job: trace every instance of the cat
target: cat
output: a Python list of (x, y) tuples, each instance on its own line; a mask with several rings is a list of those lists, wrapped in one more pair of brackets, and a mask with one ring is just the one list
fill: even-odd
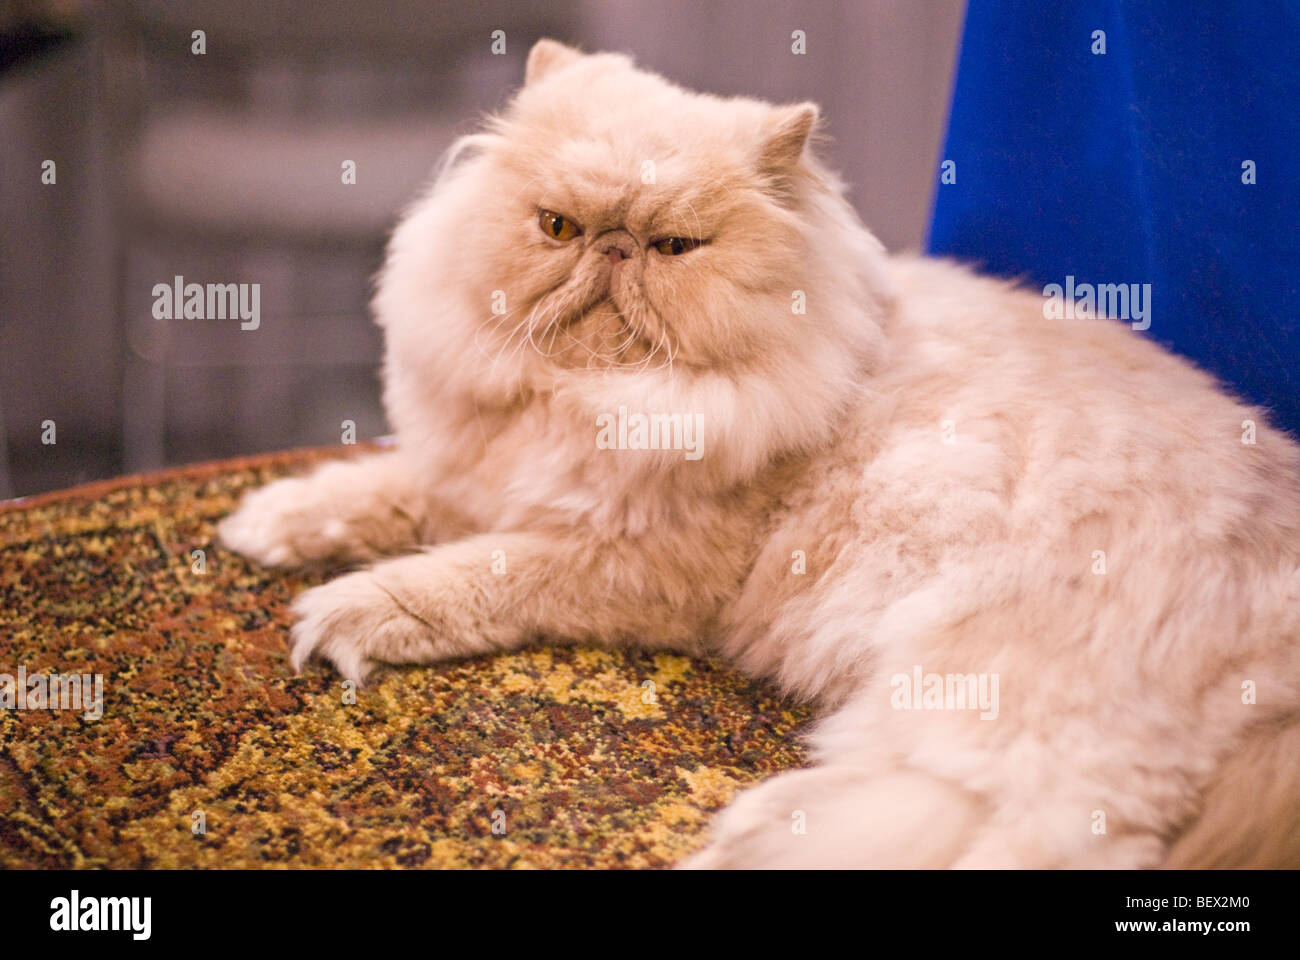
[(689, 93), (617, 54), (590, 54), (544, 39), (530, 50), (523, 85), (505, 109), (452, 148), (430, 187), (395, 228), (373, 303), (385, 336), (384, 397), (397, 447), (254, 490), (218, 528), (223, 544), (264, 565), (348, 564), (357, 567), (296, 599), (291, 663), (321, 658), (358, 683), (380, 664), (417, 664), (517, 648), (538, 639), (714, 654), (822, 710), (809, 739), (814, 764), (748, 789), (715, 820), (708, 843), (685, 866), (1135, 867), (1300, 864), (1300, 446), (1193, 366), (1114, 319), (1047, 319), (1041, 296), (947, 261), (887, 253), (844, 200), (844, 187), (819, 157), (819, 108)]

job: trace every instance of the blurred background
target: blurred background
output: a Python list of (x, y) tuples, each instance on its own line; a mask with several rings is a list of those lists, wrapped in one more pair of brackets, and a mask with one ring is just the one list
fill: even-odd
[[(819, 101), (829, 122), (831, 161), (843, 172), (863, 219), (891, 249), (920, 248), (926, 237), (965, 0), (750, 0), (744, 4), (711, 0), (556, 0), (540, 4), (513, 0), (315, 0), (0, 0), (0, 497), (25, 495), (126, 472), (289, 447), (340, 443), (343, 420), (353, 420), (359, 440), (386, 432), (377, 374), (382, 342), (366, 308), (387, 233), (454, 136), (474, 129), (476, 117), (500, 106), (519, 82), (530, 43), (544, 34), (593, 50), (619, 50), (686, 86), (717, 93)], [(152, 287), (180, 275), (189, 283), (260, 283), (261, 329), (241, 332), (238, 320), (157, 320)], [(806, 34), (806, 54), (791, 53), (795, 30)], [(343, 183), (343, 162), (355, 162), (355, 184)], [(493, 53), (494, 31), (504, 31), (504, 53)]]

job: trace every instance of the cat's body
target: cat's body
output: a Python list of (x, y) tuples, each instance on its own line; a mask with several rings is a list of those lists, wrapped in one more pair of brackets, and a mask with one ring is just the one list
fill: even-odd
[[(356, 680), (377, 664), (422, 662), (516, 647), (539, 637), (714, 652), (828, 711), (812, 738), (819, 766), (778, 777), (744, 795), (722, 817), (698, 865), (1137, 866), (1284, 861), (1297, 851), (1269, 848), (1269, 833), (1294, 822), (1300, 774), (1279, 744), (1294, 743), (1300, 702), (1300, 448), (1193, 368), (1114, 320), (1045, 320), (1041, 298), (945, 262), (887, 257), (841, 200), (839, 187), (806, 147), (816, 111), (689, 95), (613, 56), (588, 57), (543, 41), (530, 57), (528, 82), (503, 122), (475, 139), (396, 232), (375, 307), (387, 337), (386, 400), (399, 448), (257, 491), (221, 528), (227, 544), (270, 565), (383, 560), (306, 593), (296, 606), (294, 663), (318, 654)], [(698, 460), (680, 450), (603, 449), (599, 424), (622, 413), (700, 416)], [(914, 677), (956, 676), (994, 701), (925, 703)], [(1248, 812), (1223, 778), (1231, 775), (1273, 778), (1272, 801)], [(699, 128), (694, 151), (672, 138)]]

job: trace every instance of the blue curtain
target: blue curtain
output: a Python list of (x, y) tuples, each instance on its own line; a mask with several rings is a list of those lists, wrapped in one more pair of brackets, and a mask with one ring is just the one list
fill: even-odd
[(1239, 395), (1271, 408), (1278, 425), (1300, 434), (1300, 67), (1300, 3), (1293, 0), (1076, 0), (969, 0), (943, 160), (954, 182), (938, 185), (928, 249), (974, 262), (987, 271), (1042, 286), (1051, 283), (1151, 283), (1150, 327), (1145, 333), (1215, 374)]

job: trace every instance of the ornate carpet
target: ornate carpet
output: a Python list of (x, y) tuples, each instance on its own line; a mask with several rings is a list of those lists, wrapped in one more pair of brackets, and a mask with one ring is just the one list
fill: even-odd
[(246, 490), (342, 451), (299, 452), (202, 465), (0, 504), (0, 676), (67, 674), (103, 675), (103, 711), (0, 708), (0, 868), (491, 867), (667, 867), (703, 843), (708, 820), (742, 787), (804, 760), (796, 734), (810, 714), (714, 663), (679, 656), (581, 648), (531, 648), (518, 653), (386, 673), (350, 698), (336, 674), (317, 664), (296, 677), (287, 663), (288, 603), (323, 576), (267, 571), (213, 545), (214, 525)]

